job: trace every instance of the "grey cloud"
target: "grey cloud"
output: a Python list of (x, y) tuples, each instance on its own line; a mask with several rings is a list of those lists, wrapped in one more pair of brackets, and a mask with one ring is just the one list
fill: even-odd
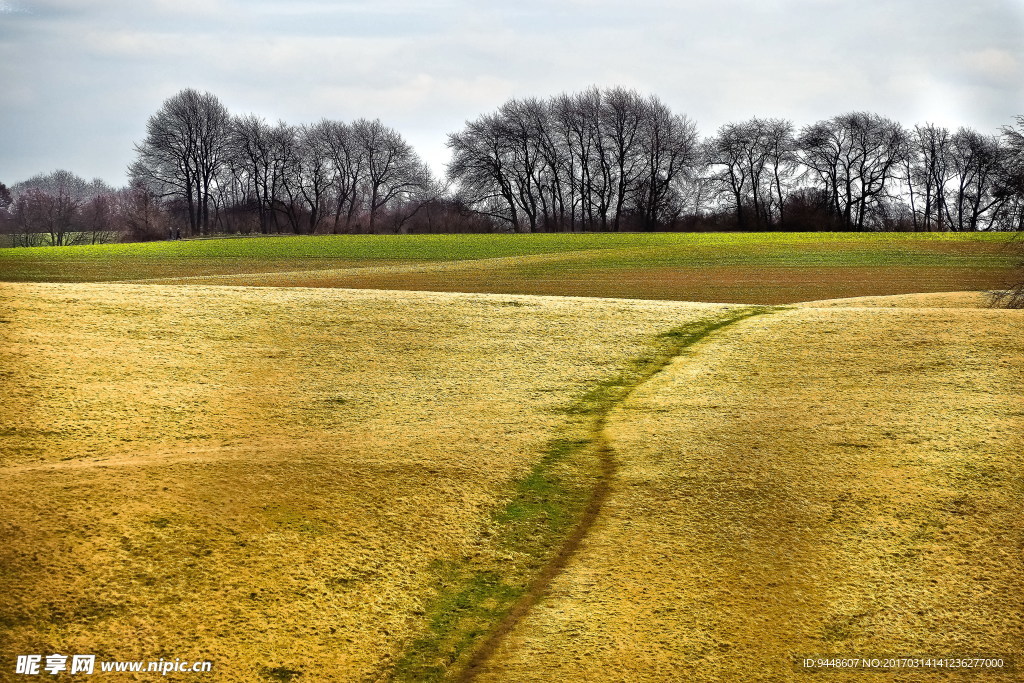
[(521, 3), (391, 0), (376, 3), (174, 0), (140, 3), (127, 0), (0, 0), (0, 127), (18, 132), (0, 155), (0, 181), (12, 182), (59, 166), (120, 184), (149, 114), (181, 87), (214, 91), (231, 110), (298, 122), (332, 118), (378, 117), (402, 131), (438, 171), (443, 166), (445, 135), (512, 96), (544, 96), (594, 85), (622, 85), (657, 94), (676, 111), (689, 114), (707, 135), (723, 123), (756, 115), (789, 117), (801, 125), (851, 109), (873, 110), (910, 124), (928, 119), (994, 132), (1024, 110), (1019, 84), (1024, 66), (1024, 9), (1013, 0), (984, 0), (965, 5), (945, 0), (906, 0), (851, 3), (828, 0), (640, 0), (627, 4), (611, 0), (528, 0)]

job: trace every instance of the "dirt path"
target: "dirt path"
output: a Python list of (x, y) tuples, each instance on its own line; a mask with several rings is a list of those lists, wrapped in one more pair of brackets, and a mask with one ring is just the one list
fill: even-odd
[(519, 625), (523, 619), (549, 589), (553, 581), (564, 569), (576, 553), (581, 543), (590, 531), (604, 506), (609, 492), (609, 484), (615, 472), (615, 461), (614, 456), (602, 432), (596, 449), (600, 457), (601, 474), (578, 524), (560, 547), (556, 554), (531, 583), (526, 593), (513, 607), (482, 643), (456, 680), (461, 681), (472, 681), (486, 668), (490, 660), (509, 633)]
[(475, 650), (457, 680), (470, 682), (487, 669), (489, 662), (504, 640), (523, 620), (550, 588), (553, 581), (564, 571), (599, 518), (609, 494), (610, 486), (616, 471), (616, 456), (610, 444), (606, 428), (609, 413), (624, 402), (636, 389), (671, 363), (673, 359), (709, 336), (740, 321), (766, 313), (770, 309), (758, 308), (740, 308), (721, 318), (712, 318), (678, 328), (662, 336), (662, 347), (658, 353), (639, 363), (632, 372), (627, 370), (618, 384), (611, 384), (602, 400), (595, 401), (592, 434), (590, 438), (592, 451), (600, 460), (600, 472), (579, 521), (531, 583), (526, 591)]
[[(609, 416), (608, 434), (619, 460), (603, 511), (549, 591), (509, 634), (480, 671), (477, 680), (699, 681), (802, 680), (793, 660), (814, 655), (963, 657), (994, 654), (1024, 662), (1024, 555), (1020, 520), (1024, 514), (1024, 399), (1024, 319), (1015, 312), (985, 310), (870, 308), (803, 308), (745, 321), (706, 341), (640, 388)], [(828, 680), (953, 680), (959, 674), (830, 672)], [(1014, 672), (986, 674), (986, 681), (1019, 680)]]

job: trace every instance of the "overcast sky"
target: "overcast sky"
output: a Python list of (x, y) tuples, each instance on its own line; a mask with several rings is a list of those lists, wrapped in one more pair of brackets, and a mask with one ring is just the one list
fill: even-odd
[(297, 124), (321, 119), (378, 118), (404, 135), (437, 172), (444, 172), (446, 135), (512, 97), (545, 96), (589, 87), (618, 85), (657, 95), (676, 112), (689, 115), (708, 136), (724, 123), (758, 115), (790, 118), (799, 126), (851, 110), (870, 110), (910, 125), (928, 121), (994, 133), (1024, 111), (1024, 0), (632, 0), (628, 3), (605, 0), (377, 0), (373, 2), (234, 0), (0, 0), (0, 181), (9, 184), (59, 168), (122, 186), (135, 142), (143, 138), (146, 120), (166, 99), (187, 86), (215, 93), (233, 113), (252, 113)]

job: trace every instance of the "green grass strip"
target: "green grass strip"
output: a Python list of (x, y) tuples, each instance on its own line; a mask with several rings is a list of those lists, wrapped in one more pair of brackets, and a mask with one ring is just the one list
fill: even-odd
[(604, 269), (748, 265), (792, 266), (863, 265), (963, 265), (993, 267), (1009, 266), (1010, 255), (997, 252), (1010, 238), (1008, 233), (594, 233), (554, 234), (283, 236), (57, 247), (0, 248), (0, 281), (41, 282), (81, 282), (337, 268), (381, 264), (391, 265), (561, 254), (565, 258), (553, 264), (523, 264), (523, 275), (557, 273), (561, 269)]
[(549, 564), (569, 559), (557, 557), (571, 535), (580, 536), (584, 514), (607, 473), (602, 467), (602, 448), (606, 449), (603, 431), (608, 414), (638, 386), (668, 365), (676, 356), (714, 332), (738, 321), (775, 310), (768, 307), (745, 307), (728, 310), (724, 316), (695, 321), (658, 335), (644, 352), (626, 363), (618, 374), (598, 383), (561, 410), (567, 418), (545, 450), (541, 459), (527, 476), (514, 484), (510, 501), (492, 515), (488, 553), (438, 566), (437, 594), (425, 611), (425, 628), (396, 662), (392, 681), (436, 681), (458, 679), (488, 645), (495, 632), (511, 627), (507, 616), (537, 589), (535, 578), (550, 568)]

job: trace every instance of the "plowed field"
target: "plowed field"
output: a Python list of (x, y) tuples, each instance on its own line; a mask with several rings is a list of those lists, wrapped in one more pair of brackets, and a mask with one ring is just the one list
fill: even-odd
[(605, 297), (761, 304), (793, 303), (807, 300), (855, 296), (998, 289), (1009, 284), (1017, 257), (1009, 246), (1007, 233), (587, 233), (581, 234), (339, 236), (285, 236), (53, 248), (0, 249), (0, 281), (124, 281), (214, 285), (352, 288)]

